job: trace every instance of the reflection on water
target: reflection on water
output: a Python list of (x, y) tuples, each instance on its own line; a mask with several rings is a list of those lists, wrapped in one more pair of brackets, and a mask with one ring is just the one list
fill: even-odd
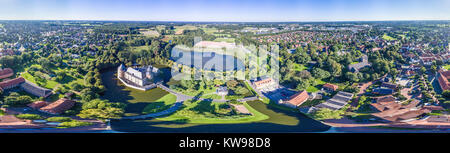
[(173, 48), (172, 51), (172, 55), (171, 59), (175, 61), (180, 64), (191, 66), (193, 66), (197, 69), (209, 70), (214, 71), (225, 71), (240, 70), (244, 70), (244, 66), (243, 62), (239, 59), (233, 56), (220, 54), (216, 54), (215, 52), (207, 52), (185, 51), (177, 48)]

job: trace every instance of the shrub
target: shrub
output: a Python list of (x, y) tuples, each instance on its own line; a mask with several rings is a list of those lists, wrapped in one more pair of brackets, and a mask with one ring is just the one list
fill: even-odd
[(69, 122), (64, 122), (59, 125), (59, 126), (64, 127), (70, 128), (71, 127), (75, 127), (88, 126), (93, 124), (90, 122), (86, 122), (74, 120), (73, 120)]
[(20, 119), (33, 120), (38, 120), (43, 118), (39, 115), (35, 114), (20, 114), (15, 116)]
[(69, 117), (52, 117), (45, 119), (50, 122), (69, 122), (73, 120)]

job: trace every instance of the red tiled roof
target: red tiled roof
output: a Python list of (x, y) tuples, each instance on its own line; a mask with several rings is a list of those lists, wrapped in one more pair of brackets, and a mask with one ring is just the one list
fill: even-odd
[(273, 82), (273, 79), (272, 78), (268, 78), (268, 79), (261, 80), (259, 81), (255, 81), (254, 83), (256, 87), (259, 87), (265, 84), (267, 84)]
[(14, 74), (13, 70), (9, 68), (5, 68), (5, 69), (0, 70), (0, 79), (6, 78), (12, 76)]
[(294, 95), (289, 98), (286, 102), (296, 106), (298, 106), (305, 102), (309, 97), (309, 96), (306, 90), (303, 91)]
[(21, 77), (13, 79), (0, 82), (0, 87), (3, 91), (3, 88), (9, 87), (10, 86), (17, 85), (26, 81), (25, 80), (23, 77)]
[(439, 106), (433, 106), (429, 105), (431, 106), (424, 106), (423, 109), (427, 109), (431, 111), (436, 110), (445, 110), (443, 107)]
[(327, 83), (322, 86), (325, 88), (330, 89), (334, 91), (336, 91), (338, 89), (338, 85), (330, 84), (331, 83)]
[(33, 103), (26, 105), (34, 109), (38, 109), (44, 107), (48, 105), (46, 102), (42, 101), (37, 101)]
[(395, 102), (396, 99), (391, 95), (389, 96), (382, 97), (377, 99), (377, 103), (386, 103)]
[(450, 71), (441, 71), (443, 70), (439, 71), (439, 75), (438, 80), (440, 86), (442, 90), (450, 90), (450, 83), (448, 79), (450, 78)]
[(71, 108), (75, 105), (75, 101), (70, 100), (65, 98), (64, 98), (57, 100), (57, 101), (50, 104), (40, 109), (43, 111), (46, 112), (53, 114), (60, 114), (67, 110)]

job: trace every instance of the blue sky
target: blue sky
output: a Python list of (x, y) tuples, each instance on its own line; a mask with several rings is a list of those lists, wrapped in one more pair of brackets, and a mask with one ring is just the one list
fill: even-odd
[(135, 21), (139, 20), (148, 21), (234, 21), (238, 22), (247, 21), (251, 22), (268, 21), (349, 21), (396, 20), (450, 20), (450, 0), (0, 0), (0, 20), (131, 20)]

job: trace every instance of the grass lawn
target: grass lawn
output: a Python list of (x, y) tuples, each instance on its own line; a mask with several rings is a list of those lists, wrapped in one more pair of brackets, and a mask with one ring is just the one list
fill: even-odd
[(301, 64), (294, 63), (294, 70), (299, 71), (303, 71), (309, 69), (307, 67)]
[(323, 101), (324, 103), (324, 100), (316, 99), (314, 100), (309, 100), (305, 102), (301, 105), (299, 106), (302, 107), (308, 107), (315, 106), (322, 103)]
[(234, 43), (235, 42), (235, 38), (217, 38), (213, 41), (218, 42), (223, 42)]
[(320, 90), (319, 88), (323, 85), (327, 83), (327, 82), (324, 81), (320, 79), (315, 79), (316, 85), (317, 86), (310, 86), (306, 89), (308, 93), (309, 92), (316, 92)]
[(395, 40), (396, 40), (396, 39), (390, 36), (385, 33), (382, 38), (388, 41)]
[[(56, 85), (60, 84), (59, 83), (55, 81), (49, 80), (48, 79), (46, 83), (43, 87), (48, 89), (52, 89), (56, 87)], [(27, 72), (25, 72), (21, 74), (22, 77), (31, 82), (37, 84), (35, 79), (32, 75)]]
[(186, 25), (182, 26), (177, 26), (173, 27), (175, 28), (175, 34), (179, 35), (183, 34), (184, 30), (195, 30), (198, 28), (195, 26), (189, 25)]
[(310, 86), (305, 90), (310, 93), (312, 92), (316, 92), (320, 90), (316, 87), (314, 86)]
[(160, 35), (157, 31), (149, 29), (143, 29), (138, 32), (142, 33), (140, 34), (146, 37), (156, 37), (160, 36)]
[(200, 28), (207, 34), (215, 34), (213, 33), (217, 32), (219, 31), (215, 28)]
[(450, 63), (449, 65), (445, 65), (444, 68), (444, 69), (449, 70), (450, 70)]
[(239, 115), (229, 112), (231, 108), (228, 108), (228, 104), (224, 103), (218, 103), (203, 101), (197, 101), (195, 102), (185, 102), (185, 107), (179, 110), (173, 114), (166, 117), (158, 118), (158, 120), (167, 121), (175, 121), (187, 123), (204, 124), (218, 124), (245, 123), (264, 120), (269, 118), (268, 116), (255, 110), (246, 103), (242, 104), (254, 115)]
[(142, 50), (149, 50), (149, 46), (140, 46), (136, 47), (131, 47), (130, 46), (129, 51), (133, 53), (137, 53), (141, 51)]
[(153, 102), (151, 102), (146, 106), (145, 107), (142, 113), (143, 114), (147, 114), (159, 112), (170, 108), (176, 102), (177, 98), (175, 95), (171, 94), (168, 94), (163, 97)]

